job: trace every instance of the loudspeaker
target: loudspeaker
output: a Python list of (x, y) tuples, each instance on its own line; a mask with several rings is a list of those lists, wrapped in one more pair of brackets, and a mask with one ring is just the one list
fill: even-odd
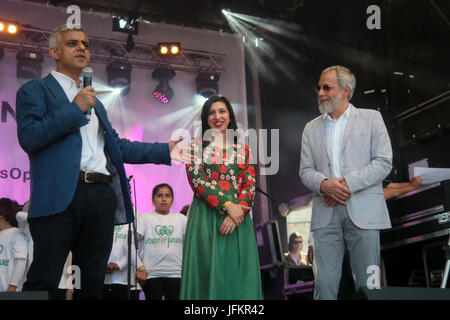
[(358, 290), (351, 298), (351, 300), (450, 300), (450, 289), (430, 288), (406, 287), (386, 287), (379, 289), (373, 289), (363, 288)]
[(47, 291), (27, 291), (23, 292), (0, 292), (0, 300), (48, 300), (49, 296)]

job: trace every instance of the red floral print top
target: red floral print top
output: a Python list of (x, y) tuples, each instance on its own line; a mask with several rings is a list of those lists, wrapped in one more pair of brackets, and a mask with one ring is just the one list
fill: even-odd
[[(198, 139), (192, 139), (191, 144), (196, 160), (186, 167), (189, 182), (195, 194), (195, 196), (205, 201), (211, 207), (223, 214), (224, 209), (223, 206), (225, 202), (230, 201), (236, 204), (242, 204), (246, 206), (252, 207), (255, 193), (255, 187), (256, 183), (254, 166), (250, 163), (253, 159), (248, 145), (236, 144), (231, 147), (224, 149), (214, 146), (210, 144), (206, 146)], [(245, 208), (244, 212), (249, 212)]]

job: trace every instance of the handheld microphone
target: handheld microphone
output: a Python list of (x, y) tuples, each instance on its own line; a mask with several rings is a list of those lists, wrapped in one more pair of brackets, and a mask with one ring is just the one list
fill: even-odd
[[(86, 67), (82, 70), (83, 82), (83, 87), (85, 88), (92, 85), (92, 81), (93, 69), (90, 67)], [(89, 108), (85, 114), (87, 120), (90, 120), (91, 114), (91, 108)]]

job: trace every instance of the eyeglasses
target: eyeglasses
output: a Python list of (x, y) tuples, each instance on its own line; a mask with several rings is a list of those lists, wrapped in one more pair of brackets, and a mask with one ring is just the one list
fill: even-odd
[(314, 88), (317, 94), (318, 93), (319, 93), (322, 88), (325, 92), (327, 92), (336, 86), (330, 86), (326, 84), (322, 86), (318, 85), (317, 84)]

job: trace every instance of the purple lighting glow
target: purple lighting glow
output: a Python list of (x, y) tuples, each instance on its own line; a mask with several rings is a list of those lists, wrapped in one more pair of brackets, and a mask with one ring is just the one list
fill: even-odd
[(169, 101), (169, 99), (163, 94), (157, 91), (156, 92), (155, 90), (153, 94), (156, 99), (161, 102), (165, 104), (167, 104)]

